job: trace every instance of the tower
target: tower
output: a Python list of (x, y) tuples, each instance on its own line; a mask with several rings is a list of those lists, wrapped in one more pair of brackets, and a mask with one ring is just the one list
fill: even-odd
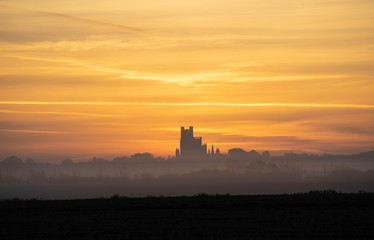
[(180, 156), (199, 157), (205, 156), (207, 153), (207, 146), (206, 144), (202, 145), (202, 137), (194, 137), (193, 130), (193, 126), (189, 126), (188, 130), (184, 127), (181, 127), (180, 147), (179, 152)]

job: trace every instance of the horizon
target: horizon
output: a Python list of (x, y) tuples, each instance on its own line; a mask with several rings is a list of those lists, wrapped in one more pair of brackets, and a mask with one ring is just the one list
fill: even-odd
[[(156, 158), (158, 157), (166, 159), (170, 158), (174, 159), (177, 157), (175, 152), (170, 154), (158, 155), (144, 149), (144, 150), (138, 152), (122, 153), (116, 153), (112, 152), (108, 153), (102, 153), (98, 152), (94, 153), (72, 154), (68, 153), (59, 155), (58, 154), (48, 155), (31, 155), (28, 153), (18, 154), (11, 154), (5, 155), (0, 152), (0, 159), (2, 159), (0, 162), (5, 159), (11, 157), (15, 157), (20, 158), (24, 163), (26, 159), (31, 159), (38, 163), (46, 162), (53, 163), (58, 163), (64, 161), (62, 160), (70, 159), (74, 162), (83, 162), (92, 160), (94, 158), (101, 158), (105, 160), (111, 160), (120, 157), (130, 157), (134, 155), (139, 154), (149, 153)], [(254, 151), (258, 153), (269, 152), (271, 156), (285, 156), (288, 154), (305, 154), (318, 156), (327, 155), (339, 156), (350, 155), (357, 155), (363, 153), (370, 152), (374, 151), (374, 148), (367, 151), (355, 152), (342, 153), (316, 152), (312, 152), (301, 150), (286, 150), (270, 151), (266, 149), (262, 149), (260, 150), (251, 148), (248, 146), (233, 146), (230, 148), (223, 148), (226, 150), (222, 151), (215, 143), (208, 143), (203, 140), (202, 144), (206, 144), (208, 149), (206, 151), (206, 155), (210, 149), (213, 144), (215, 146), (215, 150), (220, 149), (220, 154), (227, 155), (229, 150), (236, 149), (241, 149), (247, 152)], [(175, 144), (175, 148), (179, 149), (180, 140)], [(199, 133), (199, 129), (197, 129), (198, 137), (204, 138)], [(167, 129), (170, 131), (175, 131), (175, 129)], [(182, 129), (185, 126), (181, 126)], [(31, 133), (35, 133), (32, 130)], [(201, 158), (198, 155), (197, 158)]]
[(352, 154), (374, 150), (374, 26), (373, 1), (278, 0), (256, 1), (233, 0), (229, 2), (222, 0), (187, 1), (155, 0), (124, 1), (114, 0), (102, 1), (68, 0), (63, 2), (14, 0), (0, 0), (0, 46), (2, 50), (0, 57), (0, 160), (12, 155), (52, 161), (68, 158), (76, 159), (130, 155), (146, 151), (158, 156), (174, 155), (179, 138), (178, 126), (193, 125), (205, 142), (214, 144), (224, 153), (236, 147), (246, 150), (268, 151), (274, 156), (289, 152), (315, 154)]
[[(126, 157), (130, 158), (138, 154), (151, 154), (153, 158), (162, 158), (166, 160), (177, 160), (181, 157), (182, 137), (180, 140), (180, 146), (177, 146), (175, 154), (169, 154), (165, 156), (160, 155), (156, 155), (148, 151), (136, 152), (124, 155), (111, 153), (105, 154), (88, 154), (76, 156), (68, 156), (70, 155), (59, 156), (55, 155), (51, 156), (46, 156), (40, 157), (36, 156), (36, 159), (29, 156), (21, 156), (11, 155), (7, 156), (2, 160), (8, 159), (14, 157), (21, 159), (25, 164), (25, 159), (29, 160), (30, 159), (37, 163), (43, 163), (39, 160), (46, 160), (45, 162), (53, 163), (57, 160), (61, 161), (61, 164), (65, 160), (71, 160), (74, 162), (82, 162), (89, 161), (93, 159), (102, 159), (108, 161), (107, 157), (113, 160), (116, 158)], [(364, 152), (345, 154), (319, 153), (310, 153), (303, 151), (296, 152), (292, 151), (286, 151), (276, 152), (273, 154), (267, 150), (260, 151), (256, 151), (256, 149), (248, 149), (237, 147), (230, 148), (226, 152), (222, 152), (216, 145), (212, 154), (211, 147), (213, 150), (214, 143), (207, 143), (202, 140), (200, 148), (204, 145), (206, 149), (202, 155), (196, 152), (192, 155), (186, 155), (185, 157), (192, 159), (204, 159), (204, 157), (209, 156), (211, 157), (211, 160), (219, 159), (219, 156), (227, 156), (231, 150), (243, 150), (248, 153), (254, 151), (259, 154), (262, 154), (266, 152), (272, 157), (278, 157), (282, 156), (285, 157), (290, 154), (302, 155), (304, 154), (312, 156), (317, 156), (319, 157), (327, 155), (332, 156), (342, 156), (359, 155), (365, 153), (370, 153), (374, 152), (374, 149)], [(193, 126), (185, 127), (181, 125), (181, 136), (184, 130), (189, 128), (190, 132)], [(192, 137), (202, 139), (202, 136), (194, 136), (194, 132), (192, 129)]]

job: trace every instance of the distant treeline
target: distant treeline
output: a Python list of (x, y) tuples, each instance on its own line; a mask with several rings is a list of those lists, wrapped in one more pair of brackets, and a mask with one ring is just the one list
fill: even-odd
[[(147, 152), (143, 153), (137, 153), (128, 157), (128, 156), (115, 157), (111, 160), (107, 160), (103, 158), (94, 157), (89, 161), (78, 162), (71, 159), (63, 159), (60, 164), (65, 165), (77, 163), (108, 163), (106, 162), (118, 163), (138, 161), (144, 162), (153, 161), (151, 162), (173, 161), (171, 160), (177, 161), (186, 160), (190, 161), (213, 160), (233, 160), (231, 161), (240, 160), (291, 160), (295, 159), (300, 160), (336, 160), (334, 159), (343, 160), (350, 160), (354, 159), (369, 160), (374, 160), (374, 151), (362, 152), (357, 154), (345, 155), (340, 155), (326, 154), (321, 155), (304, 153), (300, 154), (294, 153), (293, 152), (287, 153), (281, 156), (270, 156), (270, 152), (266, 151), (261, 154), (254, 150), (246, 151), (240, 148), (233, 148), (228, 151), (228, 154), (221, 154), (207, 155), (206, 157), (186, 158), (178, 159), (174, 157), (162, 158), (164, 157), (156, 157), (152, 154)], [(31, 158), (29, 158), (24, 161), (16, 156), (11, 156), (0, 161), (1, 165), (39, 164), (41, 163)], [(49, 165), (52, 163), (46, 162), (44, 164)]]
[(132, 196), (161, 195), (191, 195), (201, 192), (212, 194), (281, 193), (288, 193), (306, 191), (313, 189), (336, 189), (343, 192), (374, 191), (374, 152), (369, 152), (352, 155), (316, 155), (288, 153), (282, 156), (271, 156), (267, 153), (261, 155), (254, 151), (248, 152), (236, 149), (227, 155), (216, 155), (203, 159), (183, 159), (154, 157), (151, 153), (140, 153), (127, 157), (117, 157), (110, 161), (100, 158), (93, 157), (91, 161), (75, 162), (68, 158), (57, 164), (42, 163), (29, 159), (25, 161), (15, 156), (9, 157), (0, 162), (0, 198), (19, 197), (74, 198), (105, 196), (110, 196), (115, 193)]
[(327, 154), (321, 155), (288, 153), (281, 156), (272, 156), (266, 151), (260, 154), (253, 150), (249, 152), (236, 148), (228, 150), (228, 155), (220, 154), (209, 155), (202, 158), (169, 158), (155, 157), (150, 153), (137, 153), (129, 157), (125, 156), (113, 158), (111, 161), (100, 158), (93, 157), (90, 161), (84, 161), (76, 162), (71, 159), (65, 159), (61, 163), (53, 164), (48, 162), (42, 163), (34, 160), (30, 158), (25, 161), (15, 156), (11, 156), (0, 162), (0, 179), (18, 179), (26, 181), (57, 178), (62, 177), (118, 177), (123, 178), (138, 179), (148, 175), (152, 177), (157, 177), (176, 174), (187, 174), (202, 171), (200, 170), (221, 171), (225, 171), (238, 174), (244, 174), (249, 173), (250, 175), (267, 174), (296, 174), (300, 177), (311, 177), (324, 175), (337, 170), (359, 170), (361, 171), (374, 170), (374, 151), (367, 152), (349, 155), (333, 155)]

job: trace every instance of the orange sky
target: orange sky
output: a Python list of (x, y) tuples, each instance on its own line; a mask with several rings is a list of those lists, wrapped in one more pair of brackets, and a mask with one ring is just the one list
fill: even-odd
[(224, 152), (233, 147), (241, 147), (247, 150), (269, 150), (275, 154), (287, 151), (321, 153), (352, 153), (374, 149), (374, 2), (370, 0), (213, 0), (188, 1), (182, 0), (145, 0), (129, 1), (113, 0), (101, 1), (76, 0), (54, 1), (0, 0), (0, 158), (12, 155), (37, 157), (53, 156), (79, 158), (83, 156), (118, 156), (147, 151), (162, 156), (173, 155), (178, 143), (180, 126), (194, 125), (196, 134), (209, 144), (213, 143)]

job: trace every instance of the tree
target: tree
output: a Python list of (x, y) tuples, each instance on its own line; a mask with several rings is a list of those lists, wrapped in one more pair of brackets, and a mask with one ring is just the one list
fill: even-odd
[(12, 156), (5, 158), (2, 162), (6, 164), (13, 165), (18, 165), (23, 164), (22, 160), (19, 158), (15, 156)]

